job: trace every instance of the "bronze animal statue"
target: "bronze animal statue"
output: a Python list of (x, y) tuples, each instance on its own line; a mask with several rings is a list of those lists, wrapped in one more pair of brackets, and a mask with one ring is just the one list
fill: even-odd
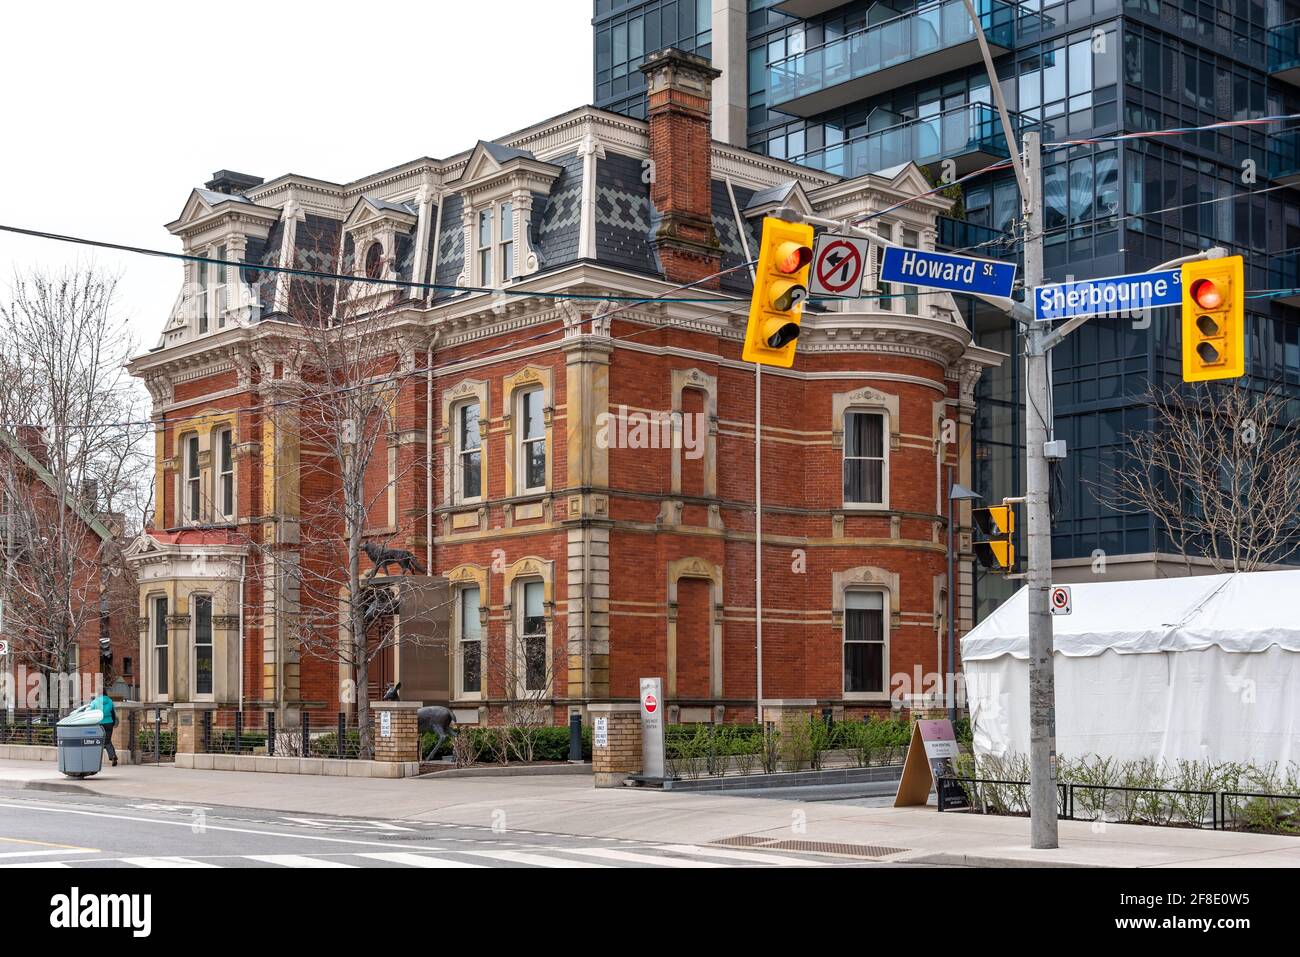
[(374, 566), (366, 577), (373, 578), (381, 569), (387, 574), (389, 565), (396, 564), (403, 573), (409, 572), (413, 575), (418, 574), (427, 574), (426, 570), (418, 561), (412, 552), (403, 549), (389, 548), (366, 541), (361, 547), (369, 557)]
[[(431, 732), (438, 735), (438, 740), (427, 754), (422, 755), (422, 760), (430, 760), (441, 748), (448, 738), (454, 737), (459, 733), (456, 728), (454, 715), (448, 708), (440, 706), (425, 706), (417, 710), (417, 726), (420, 736)], [(381, 696), (384, 701), (399, 701), (401, 681), (389, 686)]]

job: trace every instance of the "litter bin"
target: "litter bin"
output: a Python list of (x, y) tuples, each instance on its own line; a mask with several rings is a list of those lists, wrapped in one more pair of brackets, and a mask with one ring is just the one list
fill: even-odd
[(103, 716), (101, 711), (88, 705), (83, 705), (58, 722), (56, 728), (59, 770), (71, 777), (82, 778), (101, 771), (104, 735), (101, 723)]

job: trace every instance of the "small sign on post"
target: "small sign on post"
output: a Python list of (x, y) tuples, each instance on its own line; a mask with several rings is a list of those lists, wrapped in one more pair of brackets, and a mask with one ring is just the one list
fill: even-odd
[(812, 297), (856, 299), (860, 296), (866, 268), (869, 245), (866, 239), (850, 236), (824, 233), (816, 239), (809, 277), (809, 292)]
[(880, 282), (894, 283), (946, 290), (961, 293), (978, 293), (995, 297), (1009, 298), (1013, 292), (1017, 266), (1013, 263), (892, 246), (884, 248), (880, 273)]
[(598, 716), (594, 718), (594, 728), (593, 733), (594, 743), (594, 747), (603, 748), (608, 747), (608, 717), (602, 716)]
[[(955, 764), (959, 751), (951, 720), (916, 720), (896, 796), (895, 807), (925, 806), (932, 788), (937, 788), (940, 778), (951, 778), (957, 775)], [(940, 796), (940, 810), (968, 808), (969, 804), (964, 788), (944, 788)]]
[(8, 640), (0, 640), (0, 656), (5, 656), (9, 654), (9, 644)]
[(642, 767), (641, 774), (647, 778), (665, 778), (665, 730), (663, 716), (662, 678), (641, 678), (640, 683), (640, 713), (642, 725)]
[(392, 735), (392, 712), (385, 710), (380, 713), (380, 732), (382, 738), (390, 738)]
[(1072, 598), (1070, 586), (1052, 586), (1050, 593), (1050, 610), (1052, 615), (1072, 615)]

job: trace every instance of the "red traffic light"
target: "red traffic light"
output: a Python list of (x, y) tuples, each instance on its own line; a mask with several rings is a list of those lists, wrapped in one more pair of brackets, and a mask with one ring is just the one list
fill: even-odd
[(1224, 302), (1224, 295), (1218, 284), (1211, 279), (1203, 278), (1195, 281), (1192, 286), (1190, 292), (1192, 298), (1199, 307), (1205, 309), (1216, 309), (1221, 308)]
[(788, 241), (779, 243), (774, 258), (774, 265), (781, 273), (790, 274), (797, 272), (810, 263), (812, 256), (812, 251), (809, 246), (796, 242)]

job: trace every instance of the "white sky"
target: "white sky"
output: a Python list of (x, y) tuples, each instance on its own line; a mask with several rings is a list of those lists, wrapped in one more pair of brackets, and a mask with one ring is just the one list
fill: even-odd
[[(0, 39), (0, 89), (5, 91), (0, 144), (0, 223), (179, 252), (181, 243), (163, 228), (178, 215), (190, 191), (221, 168), (271, 178), (289, 171), (343, 183), (421, 156), (445, 157), (592, 101), (591, 0), (496, 0), (342, 3), (331, 0), (225, 0), (216, 4), (63, 0), (57, 3), (6, 4)], [(0, 233), (0, 283), (6, 291), (13, 270), (92, 261), (120, 274), (118, 306), (142, 349), (154, 345), (181, 286), (181, 263)]]

